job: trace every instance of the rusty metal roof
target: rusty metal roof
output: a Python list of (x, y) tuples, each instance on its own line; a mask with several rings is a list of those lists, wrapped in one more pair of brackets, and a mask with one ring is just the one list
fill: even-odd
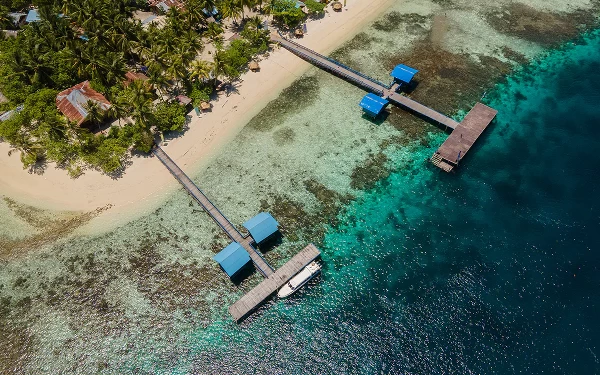
[(88, 115), (87, 106), (88, 100), (98, 104), (100, 108), (104, 111), (108, 110), (111, 106), (110, 102), (100, 93), (91, 88), (89, 81), (84, 82), (79, 84), (61, 92), (57, 95), (56, 102), (58, 110), (64, 114), (70, 121), (75, 122), (80, 125), (84, 122)]

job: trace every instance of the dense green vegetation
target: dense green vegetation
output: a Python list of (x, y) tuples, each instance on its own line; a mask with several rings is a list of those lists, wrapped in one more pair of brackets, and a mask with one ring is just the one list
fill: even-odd
[[(290, 0), (186, 0), (182, 11), (172, 6), (163, 25), (152, 24), (145, 28), (132, 16), (135, 10), (149, 10), (145, 0), (32, 0), (0, 0), (0, 24), (2, 28), (20, 30), (16, 38), (0, 36), (0, 90), (10, 102), (0, 104), (0, 113), (22, 105), (23, 110), (0, 124), (0, 138), (20, 153), (24, 168), (42, 168), (47, 161), (55, 162), (75, 177), (90, 166), (106, 173), (119, 173), (132, 149), (148, 153), (157, 133), (184, 130), (186, 123), (186, 109), (173, 101), (177, 95), (188, 95), (196, 105), (209, 100), (219, 79), (229, 83), (238, 79), (253, 57), (268, 50), (269, 43), (268, 32), (262, 28), (262, 16), (247, 17), (248, 9), (258, 9), (272, 12), (276, 20), (289, 27), (296, 25), (307, 16)], [(104, 95), (112, 106), (106, 114), (93, 101), (87, 104), (88, 117), (81, 126), (70, 122), (56, 109), (55, 94), (88, 79), (93, 88)], [(223, 24), (208, 22), (203, 9), (217, 8), (224, 19), (230, 19), (242, 37), (227, 44), (223, 38)], [(22, 26), (14, 25), (8, 11), (24, 11), (31, 5), (38, 8), (41, 21)], [(205, 43), (213, 43), (217, 49), (210, 62), (197, 59)], [(124, 82), (126, 72), (141, 70), (149, 77), (147, 81), (137, 80), (127, 86)], [(313, 0), (309, 0), (306, 7), (313, 13), (322, 12), (324, 6)], [(119, 125), (108, 128), (107, 124), (116, 120)]]

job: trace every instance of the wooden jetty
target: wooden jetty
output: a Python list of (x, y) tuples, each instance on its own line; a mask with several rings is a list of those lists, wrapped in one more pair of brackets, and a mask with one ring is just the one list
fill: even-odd
[(184, 188), (203, 208), (206, 212), (223, 230), (231, 239), (243, 246), (250, 256), (256, 268), (266, 277), (271, 276), (274, 272), (273, 268), (269, 265), (259, 252), (253, 245), (254, 241), (250, 235), (243, 236), (196, 185), (159, 146), (155, 146), (152, 151)]
[(420, 117), (427, 119), (451, 129), (452, 133), (446, 141), (431, 158), (432, 163), (447, 172), (452, 171), (472, 146), (496, 115), (497, 111), (480, 103), (476, 104), (462, 122), (460, 123), (438, 112), (399, 93), (399, 84), (387, 85), (352, 69), (334, 60), (309, 49), (278, 34), (272, 33), (271, 39), (298, 56), (325, 70), (329, 71), (362, 88), (379, 95), (402, 108), (406, 109)]
[(477, 103), (434, 154), (431, 159), (432, 163), (447, 172), (452, 171), (464, 157), (471, 148), (482, 133), (496, 116), (497, 111), (481, 103)]
[(310, 263), (320, 256), (320, 251), (312, 244), (310, 244), (280, 268), (273, 274), (264, 280), (240, 299), (229, 307), (229, 313), (233, 316), (234, 320), (239, 321), (246, 317), (278, 290), (289, 280)]
[(248, 253), (255, 267), (266, 279), (236, 303), (230, 307), (229, 311), (237, 322), (241, 320), (254, 310), (292, 277), (320, 255), (320, 251), (312, 244), (304, 249), (276, 271), (270, 266), (254, 246), (255, 242), (251, 235), (242, 235), (231, 223), (226, 217), (164, 151), (161, 147), (157, 145), (152, 148), (153, 154), (157, 157), (189, 194), (201, 205), (206, 212), (234, 242), (239, 243)]
[(453, 129), (459, 124), (450, 118), (407, 97), (396, 92), (399, 88), (398, 84), (387, 85), (379, 81), (353, 69), (337, 61), (309, 49), (299, 44), (285, 38), (277, 34), (273, 33), (271, 39), (298, 56), (321, 68), (341, 77), (351, 83), (385, 98), (399, 106), (407, 109), (422, 117), (441, 124), (452, 129)]

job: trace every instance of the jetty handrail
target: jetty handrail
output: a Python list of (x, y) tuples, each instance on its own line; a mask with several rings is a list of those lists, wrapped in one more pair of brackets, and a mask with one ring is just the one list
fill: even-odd
[[(304, 46), (289, 39), (282, 35), (278, 29), (279, 36), (285, 41), (299, 48), (295, 50), (295, 51), (303, 55), (307, 58), (315, 62), (320, 63), (309, 55), (298, 50), (298, 49), (307, 51), (334, 64), (355, 74), (377, 85), (381, 86), (386, 89), (390, 89), (392, 86), (392, 84), (385, 84), (377, 80), (338, 61), (327, 56), (325, 56)], [(350, 79), (352, 79), (352, 77), (345, 76)]]
[[(196, 200), (221, 228), (231, 237), (230, 229), (224, 227), (221, 222), (211, 215), (208, 207), (188, 188), (186, 183), (175, 173), (175, 170), (179, 170), (188, 179), (190, 184), (196, 188), (210, 204), (214, 210), (216, 210), (238, 235), (242, 238), (246, 238), (247, 236), (243, 236), (229, 220), (210, 200), (204, 193), (177, 165), (164, 151), (160, 146), (156, 145), (152, 149), (152, 151), (179, 182)], [(237, 239), (233, 238), (231, 239), (235, 240)]]

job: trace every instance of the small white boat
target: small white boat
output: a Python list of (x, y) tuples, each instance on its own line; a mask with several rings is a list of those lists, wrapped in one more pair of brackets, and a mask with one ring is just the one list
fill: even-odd
[(296, 275), (287, 282), (278, 292), (278, 297), (283, 298), (287, 297), (292, 294), (299, 289), (311, 279), (317, 275), (321, 270), (320, 264), (314, 261), (304, 268)]

